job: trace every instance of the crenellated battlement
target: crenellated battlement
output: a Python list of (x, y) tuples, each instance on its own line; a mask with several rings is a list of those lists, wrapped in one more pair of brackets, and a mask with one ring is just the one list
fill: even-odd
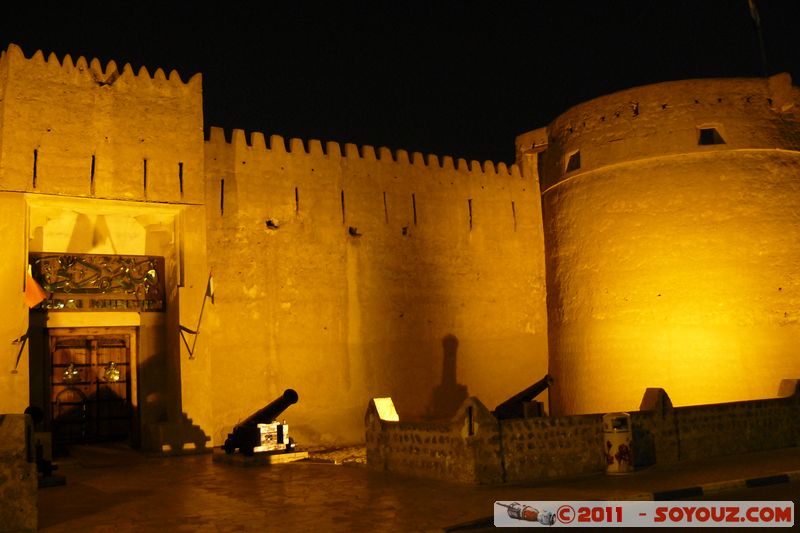
[(101, 87), (109, 86), (134, 88), (138, 90), (156, 89), (160, 91), (175, 90), (200, 93), (202, 88), (202, 75), (198, 72), (184, 82), (177, 70), (171, 70), (168, 76), (163, 69), (159, 68), (151, 75), (147, 68), (143, 66), (136, 73), (128, 62), (120, 69), (115, 61), (111, 60), (104, 67), (96, 57), (88, 61), (83, 55), (74, 60), (69, 53), (60, 60), (53, 51), (46, 56), (42, 50), (37, 50), (30, 58), (26, 57), (22, 49), (17, 44), (10, 44), (5, 51), (0, 52), (0, 66), (18, 64), (45, 71), (47, 77), (75, 83), (96, 84)]
[(237, 153), (250, 154), (255, 158), (267, 155), (280, 154), (330, 159), (343, 159), (368, 163), (374, 163), (404, 165), (413, 167), (417, 170), (439, 170), (463, 172), (471, 174), (512, 178), (523, 178), (520, 167), (516, 164), (507, 165), (503, 162), (495, 163), (491, 161), (480, 162), (475, 160), (468, 161), (463, 158), (455, 159), (451, 156), (441, 156), (416, 152), (411, 153), (402, 149), (392, 150), (386, 147), (360, 146), (350, 143), (341, 144), (334, 141), (323, 142), (316, 139), (306, 141), (296, 138), (289, 138), (288, 146), (285, 138), (278, 135), (271, 135), (268, 140), (262, 132), (251, 132), (249, 138), (245, 130), (235, 129), (229, 134), (223, 128), (211, 127), (209, 136), (206, 142), (225, 150), (226, 146)]
[[(651, 158), (712, 151), (740, 149), (775, 149), (798, 150), (796, 136), (782, 134), (789, 123), (796, 123), (794, 112), (800, 102), (800, 90), (792, 84), (790, 76), (785, 73), (762, 79), (728, 78), (672, 81), (628, 89), (576, 105), (559, 116), (546, 128), (523, 134), (517, 137), (517, 154), (539, 152), (539, 165), (541, 170), (543, 191), (569, 177), (606, 166)], [(705, 140), (700, 137), (704, 129), (707, 135), (716, 135), (715, 140)]]
[(203, 187), (202, 81), (199, 73), (185, 83), (175, 70), (168, 74), (158, 68), (152, 76), (144, 66), (136, 75), (130, 63), (121, 67), (114, 61), (103, 64), (97, 59), (46, 54), (40, 49), (28, 59), (19, 46), (12, 44), (0, 56), (0, 132), (4, 141), (0, 145), (0, 188), (37, 193), (169, 202), (202, 203)]

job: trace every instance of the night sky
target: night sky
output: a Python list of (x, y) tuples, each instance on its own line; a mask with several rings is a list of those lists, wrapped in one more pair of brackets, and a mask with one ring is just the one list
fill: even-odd
[[(29, 57), (37, 50), (110, 61), (139, 67), (177, 69), (184, 79), (203, 72), (205, 128), (213, 125), (292, 137), (373, 145), (481, 160), (513, 162), (515, 135), (545, 125), (574, 104), (618, 90), (659, 81), (703, 77), (762, 76), (764, 71), (756, 28), (746, 0), (639, 0), (488, 2), (405, 1), (375, 2), (214, 2), (202, 8), (199, 2), (53, 2), (27, 2), (5, 14), (0, 24), (0, 48), (17, 43)], [(756, 0), (761, 22), (768, 75), (785, 71), (800, 85), (800, 0)]]

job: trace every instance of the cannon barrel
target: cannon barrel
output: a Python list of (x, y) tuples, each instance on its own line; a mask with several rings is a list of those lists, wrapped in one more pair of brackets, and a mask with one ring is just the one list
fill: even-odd
[(260, 423), (269, 423), (276, 419), (284, 411), (299, 400), (298, 393), (293, 389), (286, 389), (283, 394), (258, 411), (251, 415), (238, 425), (240, 426), (247, 425), (256, 425)]
[(223, 448), (226, 454), (232, 454), (238, 448), (242, 454), (249, 456), (253, 455), (254, 449), (262, 445), (262, 437), (259, 424), (273, 425), (276, 432), (277, 442), (285, 449), (292, 449), (294, 445), (291, 438), (286, 434), (287, 426), (280, 424), (272, 424), (274, 420), (290, 406), (296, 403), (300, 398), (294, 389), (286, 389), (283, 394), (235, 426), (224, 443)]
[(532, 400), (546, 389), (552, 384), (553, 380), (551, 376), (547, 374), (540, 380), (497, 406), (493, 412), (496, 418), (500, 419), (515, 418), (520, 418), (524, 416), (524, 403)]

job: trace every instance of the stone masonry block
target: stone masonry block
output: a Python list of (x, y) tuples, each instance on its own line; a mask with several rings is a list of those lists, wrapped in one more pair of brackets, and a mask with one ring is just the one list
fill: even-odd
[(23, 531), (35, 531), (37, 527), (37, 482), (36, 465), (29, 453), (28, 444), (33, 431), (29, 416), (20, 414), (0, 415), (0, 532)]

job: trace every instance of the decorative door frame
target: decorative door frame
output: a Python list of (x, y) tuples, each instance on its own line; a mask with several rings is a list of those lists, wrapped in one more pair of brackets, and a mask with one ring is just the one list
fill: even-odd
[[(127, 400), (131, 410), (131, 417), (128, 438), (132, 443), (137, 444), (139, 434), (138, 383), (139, 366), (138, 361), (138, 328), (130, 326), (114, 326), (102, 327), (91, 326), (87, 327), (59, 327), (47, 329), (44, 360), (45, 397), (49, 399), (46, 414), (47, 425), (54, 430), (53, 408), (55, 395), (71, 390), (76, 394), (86, 396), (79, 387), (71, 386), (66, 377), (69, 368), (59, 366), (54, 374), (53, 355), (56, 339), (81, 338), (91, 343), (93, 337), (115, 337), (125, 339), (127, 351), (127, 366), (105, 365), (104, 369), (106, 376), (80, 376), (80, 371), (98, 370), (97, 365), (78, 367), (74, 368), (77, 382), (85, 388), (94, 386), (99, 391), (101, 380), (107, 379), (113, 382), (115, 376), (124, 377), (127, 382)], [(59, 393), (54, 392), (59, 388)]]

